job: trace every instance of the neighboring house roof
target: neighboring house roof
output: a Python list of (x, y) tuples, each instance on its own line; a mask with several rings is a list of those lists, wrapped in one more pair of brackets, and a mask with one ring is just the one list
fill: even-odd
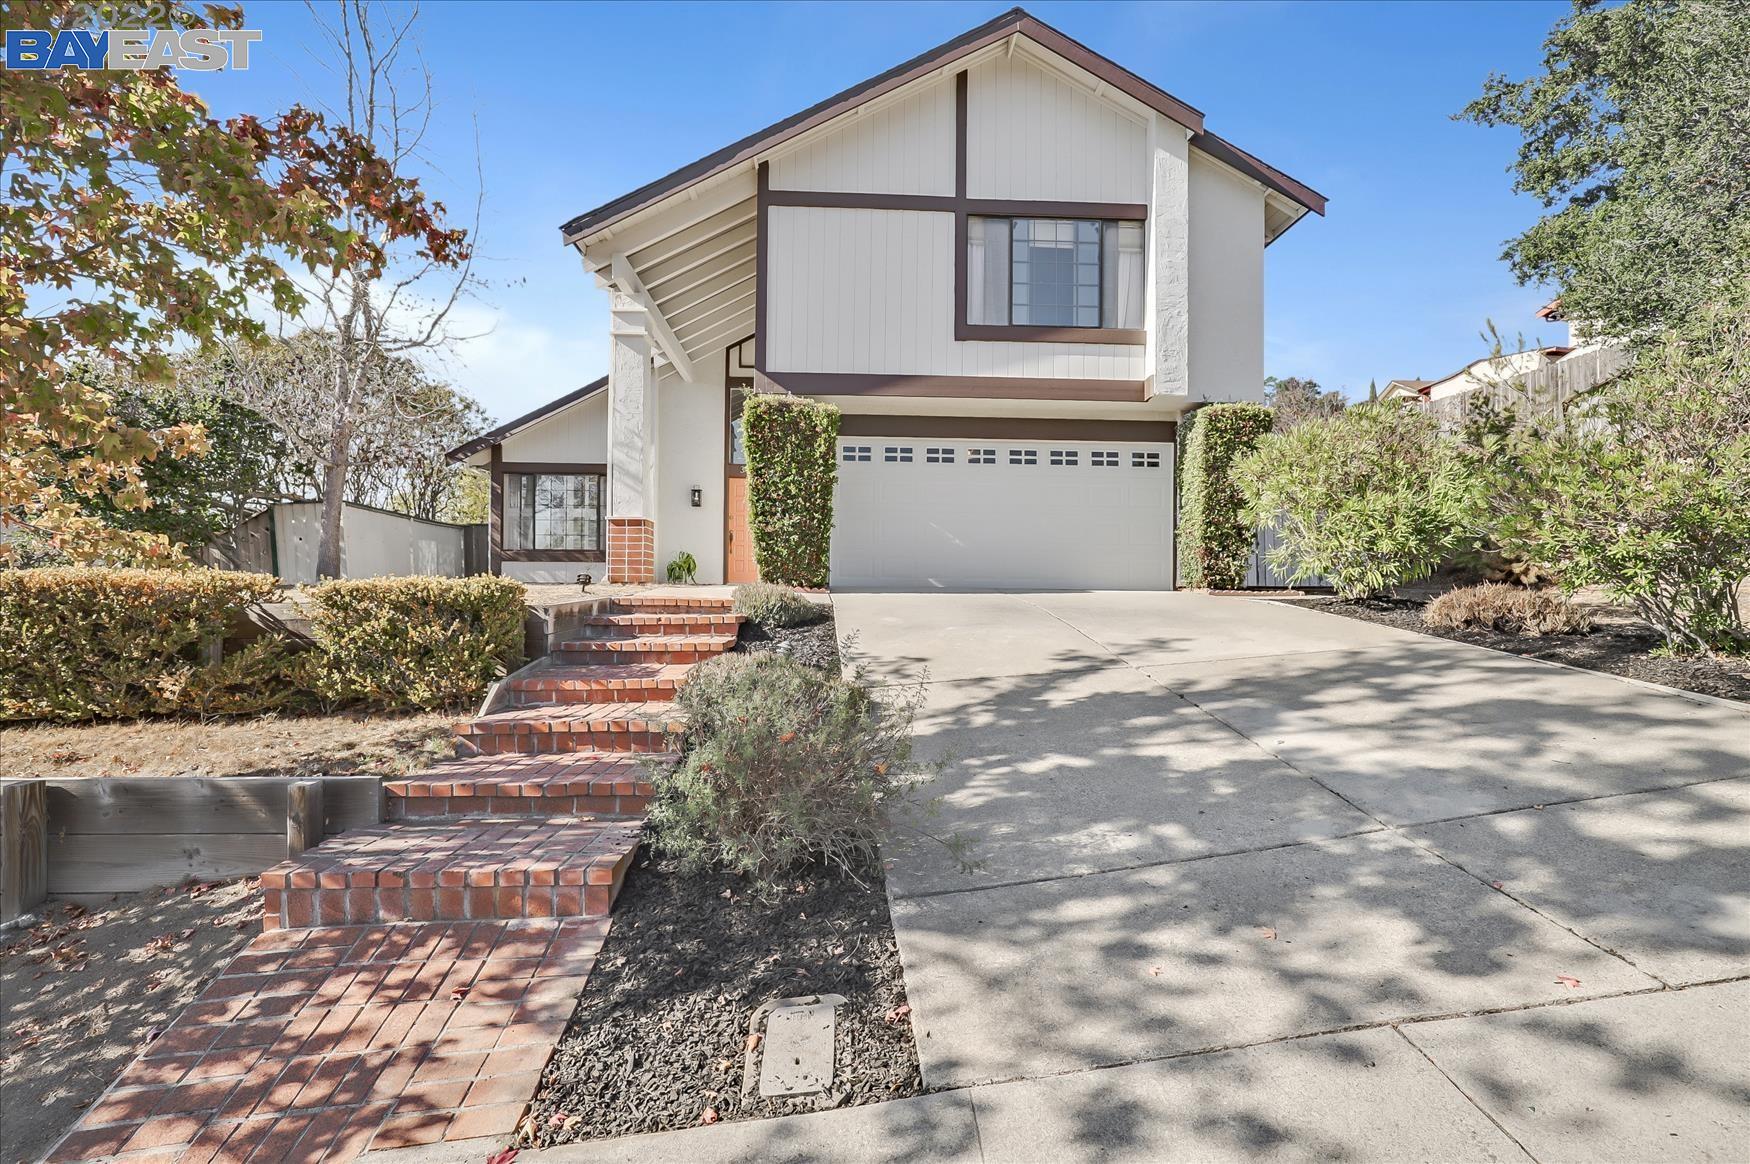
[(1559, 322), (1565, 320), (1561, 308), (1561, 298), (1557, 297), (1537, 310), (1534, 314), (1540, 319)]
[(783, 142), (835, 118), (981, 48), (1018, 33), (1051, 50), (1143, 104), (1185, 126), (1192, 134), (1190, 144), (1310, 211), (1324, 215), (1327, 199), (1320, 193), (1205, 129), (1201, 112), (1017, 7), (935, 48), (616, 199), (565, 222), (561, 229), (568, 244), (706, 179), (741, 164)]
[(447, 452), (445, 456), (451, 462), (461, 461), (498, 443), (522, 429), (558, 411), (606, 389), (609, 377), (604, 376), (531, 411)]
[(1410, 394), (1425, 395), (1427, 391), (1436, 381), (1419, 379), (1392, 379), (1380, 395), (1384, 396), (1390, 394), (1396, 390), (1406, 395)]

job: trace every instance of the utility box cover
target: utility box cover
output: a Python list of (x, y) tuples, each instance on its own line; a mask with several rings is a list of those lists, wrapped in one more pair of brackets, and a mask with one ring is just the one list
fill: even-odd
[(760, 1091), (762, 1096), (775, 1097), (809, 1094), (824, 1091), (831, 1085), (834, 1073), (835, 1005), (823, 1001), (810, 1005), (778, 1006), (768, 1013), (761, 1054)]

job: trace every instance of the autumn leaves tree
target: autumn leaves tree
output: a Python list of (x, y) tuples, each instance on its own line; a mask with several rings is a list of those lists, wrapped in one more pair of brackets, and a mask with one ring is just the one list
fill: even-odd
[[(78, 361), (109, 362), (146, 381), (164, 380), (178, 344), (262, 340), (267, 332), (250, 308), (258, 301), (293, 316), (308, 302), (293, 276), (376, 275), (386, 268), (386, 248), (402, 245), (421, 262), (453, 267), (467, 261), (465, 233), (445, 226), (443, 211), (361, 130), (298, 105), (272, 117), (216, 118), (166, 70), (0, 70), (0, 380), (0, 561), (15, 553), (21, 536), (35, 536), (76, 561), (172, 561), (177, 551), (163, 534), (117, 528), (80, 503), (100, 494), (124, 509), (148, 505), (141, 467), (156, 457), (199, 454), (206, 442), (197, 424), (154, 429), (127, 423), (112, 411), (110, 396), (72, 371)], [(109, 4), (106, 18), (112, 27), (241, 28), (241, 9), (212, 6)], [(88, 6), (52, 0), (0, 5), (6, 27), (77, 28)], [(368, 212), (371, 231), (360, 230), (361, 208)]]

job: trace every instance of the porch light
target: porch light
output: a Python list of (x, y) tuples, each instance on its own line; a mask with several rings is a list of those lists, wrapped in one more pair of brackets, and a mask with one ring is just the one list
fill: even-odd
[(702, 507), (702, 488), (696, 486), (691, 488), (690, 493), (690, 500), (692, 508)]

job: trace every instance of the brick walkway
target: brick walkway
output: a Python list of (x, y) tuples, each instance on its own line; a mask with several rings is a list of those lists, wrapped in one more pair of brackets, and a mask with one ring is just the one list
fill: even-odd
[(614, 614), (593, 620), (537, 683), (507, 685), (513, 707), (456, 726), (459, 759), (384, 785), (388, 823), (333, 838), (262, 875), (266, 928), (123, 1074), (50, 1154), (50, 1161), (302, 1162), (351, 1160), (367, 1150), (512, 1134), (533, 1096), (609, 928), (608, 913), (631, 864), (653, 789), (646, 766), (682, 726), (669, 700), (696, 661), (728, 649), (739, 621), (722, 599), (614, 599)]
[(609, 926), (606, 918), (557, 921), (467, 922), (278, 930), (257, 937), (120, 1078), (48, 1157), (52, 1163), (118, 1155), (124, 1161), (344, 1161), (370, 1149), (512, 1133), (567, 1022)]

